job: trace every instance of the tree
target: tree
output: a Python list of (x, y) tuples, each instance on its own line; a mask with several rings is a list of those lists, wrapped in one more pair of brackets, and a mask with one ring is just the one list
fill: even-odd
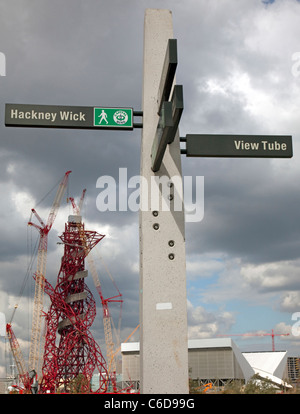
[(260, 374), (255, 374), (248, 382), (245, 386), (244, 391), (245, 394), (275, 394), (278, 390), (271, 381), (267, 378), (262, 378), (258, 375)]

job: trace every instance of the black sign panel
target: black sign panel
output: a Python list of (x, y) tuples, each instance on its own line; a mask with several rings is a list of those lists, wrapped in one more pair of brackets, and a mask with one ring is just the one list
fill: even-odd
[(158, 113), (160, 114), (161, 109), (164, 102), (169, 100), (170, 93), (172, 88), (178, 61), (177, 54), (177, 39), (169, 39), (166, 52), (160, 83), (158, 93)]
[(65, 106), (43, 105), (15, 104), (6, 104), (5, 113), (5, 126), (12, 126), (44, 127), (65, 128), (72, 128), (76, 127), (81, 128), (93, 127), (93, 107)]
[(286, 136), (252, 135), (221, 135), (191, 134), (186, 136), (186, 150), (185, 152), (187, 157), (246, 157), (269, 158), (290, 158), (293, 156), (292, 145), (292, 136)]
[(164, 154), (172, 132), (174, 125), (172, 114), (172, 102), (164, 102), (162, 107), (161, 114), (157, 127), (156, 134), (152, 146), (151, 156), (152, 158), (152, 171), (157, 172), (160, 168)]
[(66, 128), (80, 128), (87, 129), (91, 128), (100, 129), (114, 129), (133, 130), (133, 108), (111, 108), (97, 107), (75, 106), (38, 105), (22, 104), (6, 104), (5, 113), (5, 126), (24, 127)]
[(172, 108), (172, 112), (173, 122), (174, 124), (172, 129), (168, 140), (168, 144), (170, 144), (174, 141), (175, 137), (179, 124), (184, 107), (183, 102), (183, 89), (182, 85), (175, 85), (173, 90), (172, 99), (171, 97)]

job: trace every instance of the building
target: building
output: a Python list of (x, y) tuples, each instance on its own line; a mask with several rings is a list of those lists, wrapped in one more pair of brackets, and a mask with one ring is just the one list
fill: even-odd
[(140, 355), (139, 357), (140, 346), (139, 342), (130, 342), (121, 344), (122, 364), (122, 384), (121, 388), (125, 388), (131, 386), (136, 390), (140, 389), (139, 388), (140, 378)]
[[(238, 348), (230, 338), (215, 338), (213, 339), (189, 340), (188, 343), (189, 351), (188, 355), (189, 371), (189, 376), (194, 382), (198, 382), (199, 386), (204, 383), (211, 382), (216, 386), (223, 386), (231, 380), (239, 379), (243, 382), (247, 382), (255, 373)], [(122, 360), (122, 371), (123, 387), (132, 384), (135, 389), (138, 389), (140, 377), (139, 366), (139, 342), (121, 344)]]
[(266, 378), (270, 380), (276, 386), (288, 388), (292, 388), (293, 387), (284, 381), (288, 380), (287, 361), (287, 351), (274, 351), (272, 352), (247, 352), (243, 353), (243, 355), (256, 374), (258, 374), (260, 378)]
[(249, 365), (232, 339), (228, 338), (211, 338), (213, 339), (188, 340), (189, 352), (189, 376), (194, 382), (197, 381), (199, 385), (209, 382), (216, 386), (222, 387), (232, 380), (240, 380), (245, 383), (254, 375), (254, 371), (250, 365)]
[(300, 371), (300, 358), (295, 356), (289, 356), (287, 359), (287, 377), (292, 384), (296, 386), (299, 386), (300, 384), (299, 385), (300, 375), (299, 377)]
[[(287, 366), (287, 352), (266, 352), (242, 353), (231, 338), (211, 338), (209, 339), (188, 340), (188, 345), (189, 349), (188, 354), (189, 376), (193, 383), (200, 386), (207, 383), (211, 383), (216, 387), (222, 387), (234, 380), (239, 380), (243, 383), (247, 383), (256, 373), (262, 378), (269, 378), (276, 385), (289, 387), (283, 380), (288, 379)], [(140, 348), (138, 342), (124, 343), (121, 345), (122, 363), (122, 387), (131, 386), (136, 390), (139, 388), (140, 375), (139, 368), (139, 352)]]

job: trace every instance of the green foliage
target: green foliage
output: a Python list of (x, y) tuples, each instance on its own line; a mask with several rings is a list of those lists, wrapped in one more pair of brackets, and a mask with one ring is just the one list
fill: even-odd
[(256, 373), (247, 383), (248, 384), (244, 385), (239, 381), (233, 381), (226, 385), (223, 392), (225, 394), (274, 394), (279, 391), (270, 380), (262, 378)]
[(243, 384), (242, 382), (238, 380), (236, 380), (229, 382), (224, 388), (224, 389), (222, 393), (225, 394), (242, 394), (243, 392)]
[(261, 378), (258, 374), (255, 374), (248, 382), (245, 387), (244, 390), (244, 394), (276, 394), (277, 391), (278, 393), (278, 388), (274, 386), (270, 380)]
[(189, 379), (189, 394), (202, 394), (203, 392), (201, 390), (201, 386), (200, 388), (197, 380), (195, 380)]
[(86, 377), (82, 374), (80, 374), (70, 382), (69, 387), (70, 391), (68, 391), (72, 394), (85, 394), (90, 392), (90, 386), (89, 382)]

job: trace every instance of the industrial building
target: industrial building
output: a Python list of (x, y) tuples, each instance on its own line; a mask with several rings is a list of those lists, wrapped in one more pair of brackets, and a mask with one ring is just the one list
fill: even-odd
[(298, 385), (300, 380), (300, 358), (295, 356), (288, 356), (287, 361), (287, 377), (293, 385)]
[[(212, 338), (210, 339), (188, 340), (188, 352), (189, 378), (200, 385), (208, 383), (212, 383), (216, 388), (221, 388), (233, 380), (239, 380), (243, 383), (247, 383), (256, 373), (262, 378), (268, 378), (275, 385), (282, 387), (291, 388), (285, 381), (293, 382), (289, 379), (288, 359), (286, 351), (266, 352), (248, 352), (242, 353), (231, 338)], [(139, 342), (133, 342), (129, 343), (123, 343), (121, 347), (122, 359), (122, 382), (123, 387), (131, 385), (137, 390), (139, 387), (140, 376), (139, 363), (139, 353), (140, 349)]]

